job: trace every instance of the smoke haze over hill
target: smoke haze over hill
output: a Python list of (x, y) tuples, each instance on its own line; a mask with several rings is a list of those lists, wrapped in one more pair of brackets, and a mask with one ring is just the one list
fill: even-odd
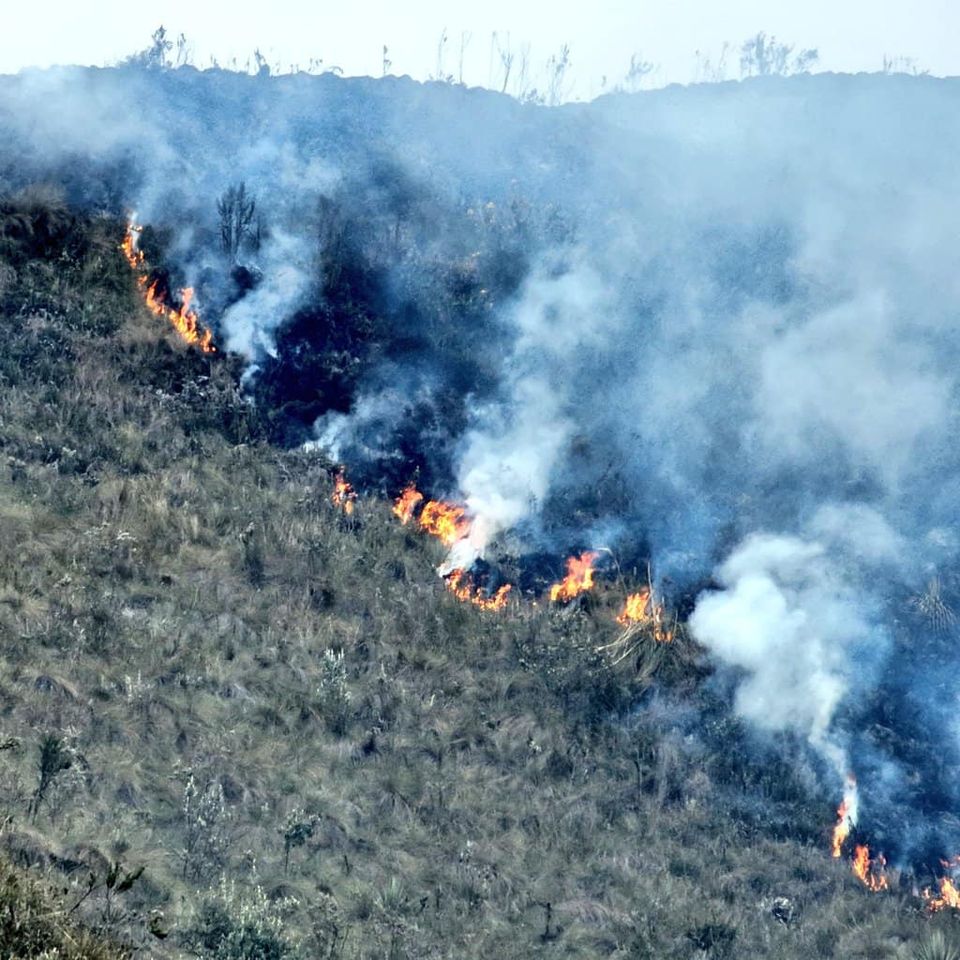
[[(800, 734), (823, 760), (825, 784), (838, 795), (849, 769), (861, 782), (861, 825), (896, 863), (930, 863), (960, 850), (960, 833), (949, 816), (960, 800), (960, 753), (954, 716), (960, 687), (953, 619), (926, 613), (958, 602), (960, 451), (955, 438), (960, 373), (957, 166), (960, 83), (926, 78), (818, 76), (693, 87), (544, 110), (483, 91), (389, 79), (378, 81), (120, 69), (30, 72), (0, 81), (0, 126), (5, 142), (0, 184), (9, 189), (39, 178), (63, 182), (72, 201), (95, 209), (136, 210), (173, 275), (197, 288), (201, 310), (224, 346), (246, 355), (250, 396), (270, 410), (281, 442), (320, 441), (364, 485), (393, 495), (416, 474), (428, 493), (464, 501), (476, 519), (467, 556), (566, 554), (606, 546), (626, 565), (649, 561), (664, 593), (693, 605), (692, 632), (736, 682), (735, 708), (766, 735)], [(216, 199), (240, 180), (257, 199), (262, 235), (231, 262), (219, 249)]]

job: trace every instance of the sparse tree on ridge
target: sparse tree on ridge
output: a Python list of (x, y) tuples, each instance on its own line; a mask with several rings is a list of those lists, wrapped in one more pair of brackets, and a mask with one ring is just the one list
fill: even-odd
[[(169, 55), (174, 46), (173, 42), (167, 38), (167, 29), (161, 24), (156, 31), (152, 34), (150, 46), (141, 51), (130, 56), (126, 62), (132, 65), (152, 69), (162, 69), (169, 66)], [(182, 33), (178, 41), (178, 58), (186, 55), (186, 40)]]
[(820, 59), (817, 49), (803, 49), (793, 56), (794, 46), (778, 42), (775, 36), (767, 37), (765, 33), (760, 32), (744, 42), (741, 48), (740, 64), (742, 77), (779, 75), (784, 76), (807, 72)]

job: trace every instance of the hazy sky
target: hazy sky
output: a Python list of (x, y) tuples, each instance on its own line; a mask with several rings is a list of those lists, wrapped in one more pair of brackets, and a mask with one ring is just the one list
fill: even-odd
[[(527, 44), (532, 82), (542, 81), (546, 59), (568, 43), (577, 96), (600, 93), (603, 76), (612, 85), (624, 78), (633, 52), (658, 66), (654, 84), (695, 80), (697, 49), (715, 62), (725, 41), (736, 46), (758, 30), (798, 46), (819, 48), (821, 69), (853, 72), (880, 69), (884, 56), (912, 58), (918, 67), (939, 75), (960, 74), (960, 47), (952, 39), (960, 34), (960, 4), (955, 0), (592, 0), (588, 2), (492, 0), (467, 4), (448, 0), (278, 0), (250, 5), (234, 0), (163, 0), (139, 4), (134, 0), (26, 0), (0, 0), (0, 72), (14, 72), (25, 66), (64, 63), (107, 64), (145, 46), (153, 30), (162, 22), (172, 35), (186, 34), (197, 66), (208, 66), (213, 56), (224, 66), (234, 58), (242, 66), (258, 46), (272, 65), (306, 67), (312, 58), (340, 67), (348, 74), (381, 74), (383, 44), (388, 44), (392, 72), (422, 79), (438, 70), (438, 42), (445, 29), (448, 37), (441, 66), (444, 73), (459, 75), (461, 37), (468, 39), (463, 62), (465, 83), (496, 86), (499, 71), (491, 40), (493, 31), (518, 55)], [(738, 56), (733, 50), (728, 57), (730, 78), (738, 74)]]

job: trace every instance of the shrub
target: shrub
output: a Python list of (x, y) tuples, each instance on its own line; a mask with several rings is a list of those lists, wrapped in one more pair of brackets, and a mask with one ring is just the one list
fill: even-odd
[(192, 923), (182, 935), (182, 945), (196, 956), (216, 960), (283, 960), (299, 956), (299, 949), (284, 935), (285, 917), (297, 902), (288, 898), (271, 902), (257, 882), (246, 892), (239, 891), (235, 883), (222, 877), (218, 893), (202, 902)]
[(224, 866), (231, 841), (229, 831), (229, 817), (225, 804), (223, 788), (218, 780), (210, 780), (202, 790), (198, 788), (194, 777), (191, 773), (184, 788), (182, 809), (185, 833), (185, 844), (181, 854), (184, 876), (197, 881)]
[(347, 731), (351, 717), (351, 695), (347, 685), (347, 676), (343, 650), (337, 651), (329, 649), (324, 652), (321, 664), (321, 673), (318, 684), (317, 693), (321, 714), (330, 732), (342, 737)]

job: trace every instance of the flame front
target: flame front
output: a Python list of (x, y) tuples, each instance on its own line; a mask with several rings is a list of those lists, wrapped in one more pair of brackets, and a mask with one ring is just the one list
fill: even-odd
[(594, 563), (599, 555), (595, 552), (587, 551), (576, 557), (571, 557), (566, 560), (567, 574), (562, 581), (551, 586), (550, 591), (550, 600), (554, 602), (571, 600), (580, 594), (593, 589)]
[(331, 502), (343, 510), (346, 515), (352, 515), (357, 497), (356, 493), (353, 489), (351, 484), (346, 480), (344, 468), (341, 468), (338, 472), (334, 479), (334, 488), (331, 494)]
[(419, 528), (438, 538), (447, 546), (452, 546), (469, 534), (471, 522), (465, 515), (465, 507), (440, 501), (429, 501), (424, 505), (419, 518)]
[(948, 877), (943, 877), (938, 880), (939, 890), (939, 896), (935, 896), (929, 889), (924, 889), (922, 896), (926, 903), (928, 909), (933, 912), (948, 908), (953, 909), (960, 909), (960, 891), (953, 880)]
[(945, 876), (938, 879), (939, 896), (935, 895), (929, 888), (925, 888), (921, 895), (929, 911), (934, 912), (945, 909), (960, 909), (960, 891), (954, 878), (960, 865), (960, 855), (950, 861), (940, 860), (945, 870), (950, 870), (953, 876)]
[(886, 862), (884, 856), (880, 855), (874, 860), (871, 859), (868, 845), (856, 845), (852, 865), (853, 872), (870, 891), (877, 892), (888, 889), (888, 882), (884, 872)]
[(147, 308), (156, 315), (164, 318), (171, 324), (186, 343), (198, 347), (203, 353), (216, 353), (216, 348), (212, 341), (212, 332), (202, 329), (197, 313), (190, 307), (194, 293), (193, 287), (183, 288), (180, 292), (181, 305), (177, 309), (167, 306), (160, 295), (157, 283), (148, 285), (143, 252), (138, 249), (138, 239), (141, 227), (129, 224), (121, 248), (128, 263), (137, 274), (137, 284), (143, 295)]
[(213, 353), (217, 351), (212, 341), (212, 332), (201, 328), (198, 316), (190, 307), (194, 293), (193, 288), (184, 288), (180, 291), (181, 305), (176, 309), (165, 305), (159, 297), (157, 284), (153, 283), (145, 292), (146, 307), (158, 316), (163, 317), (171, 324), (186, 343), (198, 347), (203, 353)]
[(485, 610), (496, 611), (502, 610), (506, 605), (508, 596), (512, 588), (510, 584), (503, 585), (494, 594), (485, 594), (483, 590), (474, 586), (466, 571), (462, 569), (455, 569), (446, 578), (447, 587), (461, 602), (468, 602)]
[(418, 504), (423, 501), (423, 494), (416, 489), (415, 485), (411, 483), (406, 487), (395, 501), (392, 508), (392, 512), (400, 521), (404, 525), (408, 524), (412, 518)]
[(619, 624), (628, 627), (634, 625), (649, 626), (655, 641), (663, 643), (670, 643), (674, 638), (673, 630), (664, 625), (665, 610), (664, 605), (656, 601), (653, 592), (650, 588), (646, 588), (628, 596), (622, 612), (616, 619)]

